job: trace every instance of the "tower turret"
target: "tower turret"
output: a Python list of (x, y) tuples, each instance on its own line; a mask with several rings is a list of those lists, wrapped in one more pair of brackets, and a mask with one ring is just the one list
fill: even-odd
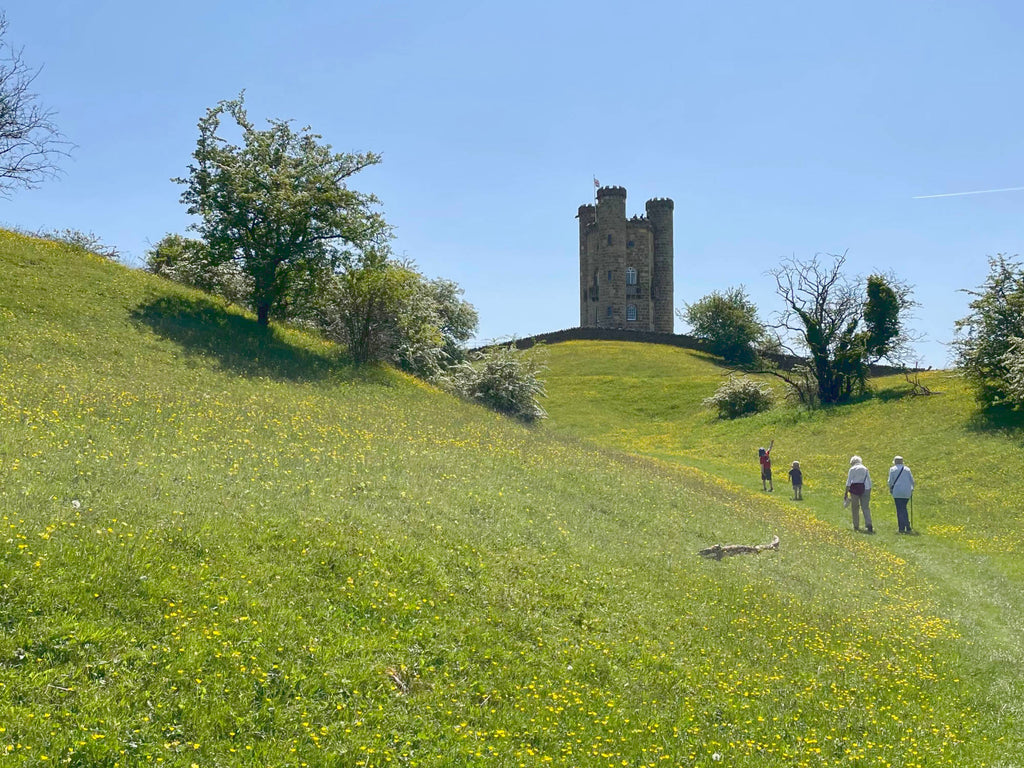
[(655, 198), (646, 202), (647, 218), (652, 227), (654, 239), (652, 283), (651, 292), (653, 317), (652, 321), (653, 331), (671, 334), (674, 330), (673, 239), (673, 220), (674, 202), (667, 198)]
[(625, 220), (627, 192), (625, 188), (617, 186), (600, 187), (597, 192), (597, 217), (599, 225), (606, 222)]
[(580, 206), (578, 210), (579, 227), (580, 275), (580, 327), (585, 327), (589, 324), (588, 307), (591, 300), (593, 276), (587, 241), (587, 231), (595, 225), (597, 214), (596, 207), (592, 204)]
[(596, 237), (593, 242), (590, 267), (596, 274), (598, 285), (596, 293), (599, 297), (594, 307), (596, 325), (603, 327), (621, 327), (625, 318), (624, 291), (624, 274), (627, 238), (626, 205), (626, 188), (611, 186), (597, 189)]

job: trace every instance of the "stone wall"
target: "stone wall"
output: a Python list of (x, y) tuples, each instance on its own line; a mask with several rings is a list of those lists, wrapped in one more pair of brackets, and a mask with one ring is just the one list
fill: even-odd
[[(636, 331), (614, 328), (570, 328), (512, 340), (518, 349), (526, 349), (540, 343), (549, 344), (578, 340), (619, 341), (659, 344), (683, 348), (710, 353), (708, 345), (696, 337), (684, 334), (661, 333), (648, 331)], [(806, 363), (806, 359), (791, 355), (777, 354), (768, 357), (783, 370), (790, 370), (796, 365)], [(876, 364), (869, 366), (870, 375), (876, 377), (901, 373), (904, 369), (893, 366)], [(475, 350), (486, 349), (489, 344)]]

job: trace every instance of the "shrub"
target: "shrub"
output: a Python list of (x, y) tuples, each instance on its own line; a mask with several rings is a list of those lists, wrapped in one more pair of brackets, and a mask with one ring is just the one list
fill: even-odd
[(1005, 401), (1017, 409), (1024, 405), (1024, 338), (1018, 337), (1011, 337), (1008, 351), (1001, 360), (1007, 369)]
[(539, 347), (533, 347), (527, 350), (519, 350), (512, 344), (492, 347), (475, 355), (473, 359), (452, 366), (443, 379), (446, 388), (460, 396), (481, 404), (496, 411), (529, 423), (546, 417), (547, 413), (540, 405), (539, 398), (546, 396), (544, 382), (538, 377), (545, 367), (540, 360)]
[(316, 321), (329, 338), (347, 347), (354, 361), (359, 364), (378, 361), (389, 362), (427, 380), (434, 380), (448, 367), (466, 358), (462, 345), (476, 330), (477, 314), (472, 305), (462, 299), (462, 289), (454, 282), (442, 279), (427, 280), (411, 262), (397, 262), (379, 254), (335, 276), (321, 303)]
[(818, 380), (814, 369), (804, 364), (797, 364), (785, 376), (785, 381), (790, 385), (786, 395), (788, 400), (813, 410), (820, 405)]
[(147, 252), (146, 270), (188, 286), (221, 296), (231, 302), (251, 309), (251, 280), (233, 263), (215, 265), (210, 262), (208, 247), (203, 241), (174, 234), (167, 234)]
[(744, 377), (731, 376), (728, 380), (720, 386), (712, 396), (705, 398), (703, 402), (705, 406), (717, 409), (719, 418), (735, 418), (746, 414), (762, 412), (771, 408), (774, 400), (774, 393), (771, 387), (766, 384)]
[(61, 230), (41, 230), (35, 234), (39, 238), (65, 244), (73, 247), (80, 248), (90, 253), (112, 261), (119, 261), (121, 254), (117, 248), (103, 243), (100, 237), (94, 233), (68, 228)]
[(412, 268), (380, 257), (360, 266), (350, 268), (336, 276), (325, 298), (319, 321), (329, 338), (346, 347), (355, 363), (384, 362), (396, 363), (424, 357), (423, 349), (438, 349), (441, 344), (440, 332), (429, 321), (430, 307), (423, 301), (422, 276)]
[(196, 287), (202, 287), (201, 278), (206, 271), (203, 266), (206, 260), (207, 248), (202, 241), (175, 234), (167, 234), (146, 253), (146, 271)]

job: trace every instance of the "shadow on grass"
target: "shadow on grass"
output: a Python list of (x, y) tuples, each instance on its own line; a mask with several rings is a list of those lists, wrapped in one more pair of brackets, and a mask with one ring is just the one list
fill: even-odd
[(342, 352), (333, 350), (322, 353), (293, 345), (282, 339), (276, 329), (262, 327), (255, 320), (229, 310), (214, 301), (184, 296), (163, 296), (141, 304), (131, 312), (132, 321), (148, 326), (156, 335), (179, 344), (186, 354), (215, 360), (224, 369), (247, 377), (261, 377), (285, 381), (312, 381), (365, 379), (376, 380), (375, 372), (354, 367)]
[(845, 401), (827, 406), (826, 407), (836, 408), (871, 401), (875, 401), (886, 403), (903, 399), (915, 396), (911, 387), (905, 387), (880, 389), (870, 389), (865, 392), (854, 395)]
[(704, 360), (717, 368), (722, 370), (723, 374), (734, 373), (737, 375), (752, 375), (761, 373), (765, 373), (765, 369), (758, 365), (756, 361), (750, 362), (732, 362), (707, 350), (688, 350), (700, 356)]
[(991, 406), (974, 414), (967, 422), (967, 427), (972, 431), (980, 433), (988, 433), (999, 432), (1011, 437), (1015, 437), (1024, 434), (1024, 411), (1017, 411), (1005, 406)]
[[(883, 389), (870, 387), (867, 391), (853, 395), (837, 403), (818, 405), (820, 409), (833, 409), (873, 400), (885, 403), (915, 396), (912, 385), (887, 386)], [(722, 371), (723, 384), (729, 375), (745, 376), (750, 375), (764, 375), (784, 389), (788, 394), (791, 385), (774, 372), (780, 369), (765, 368), (756, 364), (746, 365), (728, 362), (720, 358), (708, 354), (706, 360)], [(788, 371), (781, 371), (784, 375), (788, 375)], [(941, 394), (937, 392), (932, 394)]]

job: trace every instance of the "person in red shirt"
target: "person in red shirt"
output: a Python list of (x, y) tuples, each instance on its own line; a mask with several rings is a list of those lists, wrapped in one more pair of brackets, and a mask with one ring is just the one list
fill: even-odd
[(773, 491), (772, 475), (770, 453), (774, 444), (773, 438), (767, 449), (761, 447), (758, 451), (761, 468), (761, 475), (763, 490)]

